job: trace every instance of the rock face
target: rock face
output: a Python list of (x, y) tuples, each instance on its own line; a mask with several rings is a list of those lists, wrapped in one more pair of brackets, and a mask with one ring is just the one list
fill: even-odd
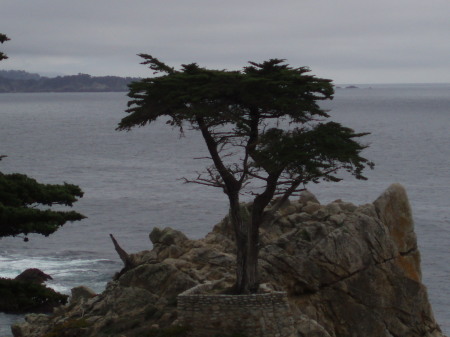
[(15, 280), (23, 282), (29, 282), (34, 283), (41, 284), (47, 281), (48, 280), (52, 280), (52, 277), (39, 269), (35, 268), (29, 268), (31, 269), (27, 269), (17, 276), (16, 275)]
[[(287, 291), (296, 337), (443, 337), (440, 329), (434, 319), (425, 287), (421, 282), (420, 260), (409, 203), (403, 186), (394, 183), (374, 203), (358, 206), (338, 200), (327, 205), (321, 205), (311, 193), (287, 204), (277, 215), (272, 226), (261, 229), (260, 271), (261, 281), (274, 291)], [(123, 335), (128, 337), (149, 335), (150, 331), (180, 323), (177, 319), (177, 295), (199, 284), (213, 281), (217, 288), (223, 289), (233, 283), (235, 260), (232, 236), (228, 220), (224, 219), (202, 240), (190, 240), (181, 233), (170, 228), (154, 230), (150, 235), (154, 249), (131, 255), (134, 267), (119, 275), (117, 279), (109, 283), (103, 293), (81, 301), (71, 301), (69, 305), (59, 308), (52, 316), (28, 315), (25, 323), (15, 326), (13, 330), (16, 337), (36, 337), (58, 331), (60, 336), (106, 337)]]
[(79, 287), (72, 288), (71, 291), (71, 295), (70, 300), (71, 304), (76, 303), (83, 301), (85, 301), (98, 295), (95, 292), (89, 288), (85, 286), (77, 286)]

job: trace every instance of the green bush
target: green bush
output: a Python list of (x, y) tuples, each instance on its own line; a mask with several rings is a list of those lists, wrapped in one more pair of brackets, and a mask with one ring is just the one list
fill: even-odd
[(0, 311), (7, 313), (24, 313), (37, 312), (42, 313), (51, 312), (53, 307), (63, 305), (67, 303), (68, 296), (57, 292), (52, 289), (40, 284), (28, 282), (19, 281), (12, 279), (0, 278)]

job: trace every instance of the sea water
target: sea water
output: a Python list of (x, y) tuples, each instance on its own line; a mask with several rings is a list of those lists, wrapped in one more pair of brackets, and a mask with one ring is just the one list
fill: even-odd
[[(48, 285), (61, 292), (69, 293), (72, 287), (83, 284), (99, 292), (122, 265), (109, 238), (111, 232), (127, 252), (152, 249), (148, 235), (152, 228), (169, 226), (182, 231), (192, 238), (203, 237), (227, 212), (227, 199), (220, 190), (193, 184), (183, 184), (182, 177), (194, 178), (208, 162), (204, 158), (206, 149), (199, 134), (186, 130), (184, 137), (163, 122), (126, 132), (115, 131), (117, 124), (125, 115), (127, 98), (125, 93), (22, 93), (0, 95), (0, 154), (9, 155), (0, 162), (0, 171), (4, 173), (17, 172), (24, 173), (46, 183), (73, 183), (79, 185), (86, 194), (73, 208), (89, 217), (81, 222), (69, 223), (48, 238), (32, 234), (28, 243), (17, 237), (0, 239), (0, 277), (14, 277), (26, 268), (38, 267), (54, 278)], [(363, 155), (376, 163), (375, 171), (367, 171), (368, 182), (347, 179), (339, 183), (324, 183), (308, 186), (323, 204), (339, 198), (358, 204), (371, 202), (393, 182), (405, 185), (411, 202), (422, 260), (423, 281), (427, 287), (436, 318), (445, 332), (450, 333), (450, 251), (449, 247), (450, 237), (450, 85), (382, 85), (377, 86), (362, 86), (357, 89), (337, 89), (334, 100), (323, 104), (334, 120), (361, 132), (371, 132), (363, 141), (369, 146)], [(0, 314), (0, 336), (10, 336), (9, 324), (22, 316)]]

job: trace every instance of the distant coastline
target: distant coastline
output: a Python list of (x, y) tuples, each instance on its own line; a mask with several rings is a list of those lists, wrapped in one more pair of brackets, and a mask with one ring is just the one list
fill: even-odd
[(0, 70), (0, 93), (15, 93), (38, 92), (124, 92), (128, 91), (128, 84), (140, 78), (111, 76), (102, 76), (98, 77), (85, 74), (51, 77), (46, 77), (20, 70)]

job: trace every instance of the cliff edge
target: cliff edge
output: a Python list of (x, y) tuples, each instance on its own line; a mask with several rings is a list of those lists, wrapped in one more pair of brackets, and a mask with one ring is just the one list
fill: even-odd
[[(296, 333), (297, 337), (443, 337), (441, 331), (434, 318), (425, 287), (421, 281), (420, 259), (409, 202), (404, 187), (394, 183), (373, 203), (359, 206), (339, 200), (322, 206), (313, 195), (306, 192), (298, 200), (289, 202), (278, 214), (272, 225), (261, 229), (260, 273), (264, 290), (287, 291)], [(190, 240), (180, 232), (169, 228), (152, 230), (150, 237), (154, 249), (130, 255), (128, 265), (107, 286), (103, 293), (96, 295), (83, 288), (74, 289), (74, 295), (68, 305), (57, 308), (52, 315), (28, 315), (25, 322), (11, 327), (15, 337), (61, 336), (82, 337), (122, 336), (131, 337), (156, 335), (158, 330), (178, 325), (177, 294), (202, 283), (213, 282), (213, 289), (224, 289), (233, 283), (235, 256), (231, 230), (227, 217), (202, 240)]]

